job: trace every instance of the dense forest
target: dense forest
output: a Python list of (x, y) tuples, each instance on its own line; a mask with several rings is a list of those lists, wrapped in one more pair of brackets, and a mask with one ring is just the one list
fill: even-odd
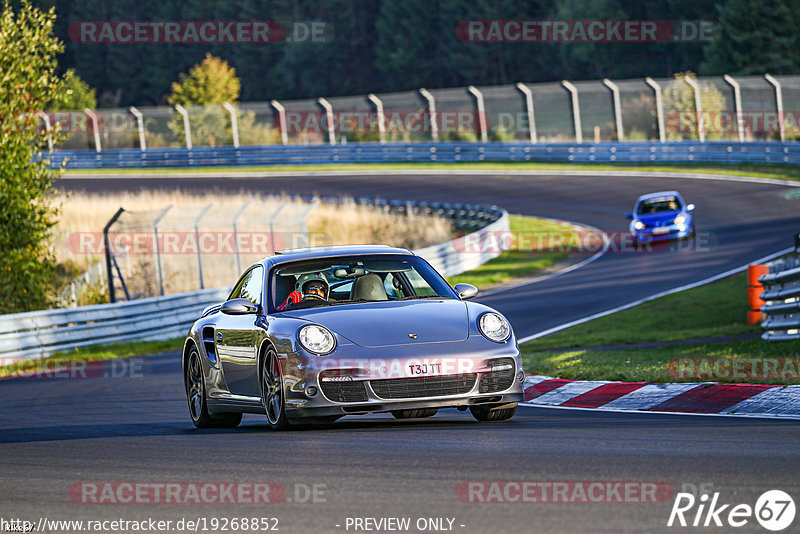
[[(421, 0), (34, 0), (36, 6), (56, 9), (56, 33), (67, 45), (59, 67), (64, 70), (72, 68), (97, 91), (99, 106), (165, 104), (171, 83), (209, 52), (233, 65), (241, 81), (241, 101), (341, 95), (482, 84), (654, 76), (667, 76), (687, 70), (704, 74), (800, 73), (800, 0)], [(711, 21), (714, 26), (713, 39), (658, 42), (474, 42), (458, 37), (459, 24), (471, 20), (610, 20)], [(277, 21), (287, 28), (289, 38), (276, 43), (155, 44), (95, 43), (76, 40), (74, 28), (82, 21)], [(325, 22), (324, 38), (290, 41), (297, 23)]]

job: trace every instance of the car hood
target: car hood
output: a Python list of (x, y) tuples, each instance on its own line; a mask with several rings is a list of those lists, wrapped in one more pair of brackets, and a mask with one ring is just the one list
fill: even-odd
[[(363, 347), (373, 347), (410, 344), (463, 341), (469, 336), (468, 314), (466, 304), (462, 301), (453, 299), (354, 303), (283, 312), (284, 315), (319, 324)], [(408, 334), (416, 334), (417, 338), (413, 340)]]
[(652, 225), (668, 223), (672, 223), (676, 217), (681, 213), (681, 210), (675, 210), (673, 211), (668, 211), (651, 214), (642, 214), (637, 216), (636, 219), (647, 225)]

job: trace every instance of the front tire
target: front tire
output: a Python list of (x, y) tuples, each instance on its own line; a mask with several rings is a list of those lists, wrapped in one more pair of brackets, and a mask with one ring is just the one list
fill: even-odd
[(471, 406), (470, 411), (475, 419), (482, 422), (491, 421), (500, 421), (509, 419), (514, 416), (517, 409), (517, 405), (516, 402), (513, 406), (502, 408), (493, 408), (490, 406)]
[(212, 415), (208, 412), (204, 374), (200, 356), (196, 347), (191, 348), (188, 358), (188, 362), (185, 373), (185, 383), (190, 416), (194, 425), (198, 428), (234, 428), (240, 424), (242, 417), (242, 413), (235, 413)]
[(274, 349), (268, 348), (262, 362), (261, 383), (262, 402), (271, 428), (275, 430), (282, 430), (287, 429), (290, 425), (286, 416), (285, 409), (285, 403), (283, 385), (278, 357)]

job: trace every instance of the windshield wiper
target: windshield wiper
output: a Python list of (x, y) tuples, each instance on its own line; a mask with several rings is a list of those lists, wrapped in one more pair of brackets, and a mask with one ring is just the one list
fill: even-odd
[(403, 297), (395, 300), (406, 300), (427, 299), (440, 299), (447, 298), (437, 295), (413, 295), (411, 296)]

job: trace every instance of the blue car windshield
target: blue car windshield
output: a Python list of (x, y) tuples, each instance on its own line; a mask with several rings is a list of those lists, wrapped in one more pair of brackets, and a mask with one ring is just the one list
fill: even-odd
[(404, 255), (359, 255), (299, 261), (281, 264), (271, 270), (269, 311), (280, 311), (341, 304), (433, 298), (457, 298), (456, 294), (443, 278), (426, 262), (419, 257)]
[(639, 203), (636, 211), (637, 215), (650, 214), (669, 211), (681, 210), (681, 203), (676, 197), (671, 196), (669, 197), (662, 197), (645, 200)]

